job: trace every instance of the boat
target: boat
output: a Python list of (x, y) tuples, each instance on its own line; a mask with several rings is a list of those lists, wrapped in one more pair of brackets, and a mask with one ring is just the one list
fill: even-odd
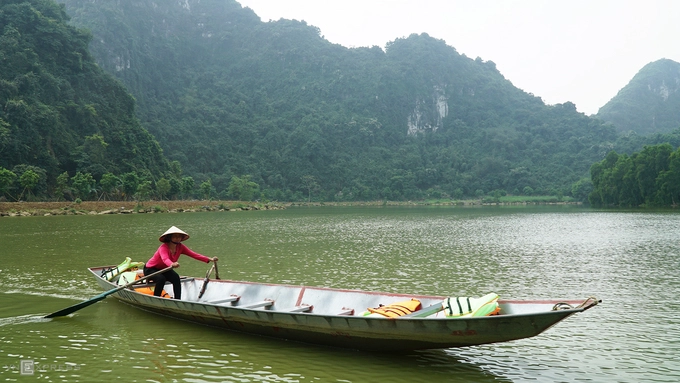
[[(361, 350), (390, 351), (403, 351), (473, 346), (528, 338), (540, 334), (571, 315), (585, 311), (601, 302), (595, 298), (559, 300), (505, 300), (492, 293), (480, 298), (417, 295), (228, 280), (210, 278), (211, 268), (205, 277), (181, 277), (182, 295), (181, 300), (151, 296), (154, 284), (144, 280), (130, 282), (141, 275), (141, 271), (117, 272), (112, 278), (110, 272), (114, 265), (88, 268), (101, 287), (119, 300), (142, 310), (195, 323), (224, 329), (308, 343)], [(166, 283), (165, 290), (169, 296), (173, 296), (172, 285)]]

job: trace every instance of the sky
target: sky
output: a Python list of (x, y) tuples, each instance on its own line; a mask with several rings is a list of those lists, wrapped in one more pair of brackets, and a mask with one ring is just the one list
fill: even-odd
[(323, 37), (329, 41), (348, 47), (378, 46), (384, 48), (387, 43), (414, 33), (425, 33), (446, 43), (471, 59), (479, 57), (485, 61), (493, 61), (501, 74), (518, 88), (542, 98), (549, 105), (570, 101), (576, 105), (577, 110), (588, 115), (595, 114), (648, 63), (664, 58), (680, 62), (680, 0), (366, 0), (236, 0), (244, 7), (249, 7), (265, 22), (282, 18), (300, 20), (319, 28)]

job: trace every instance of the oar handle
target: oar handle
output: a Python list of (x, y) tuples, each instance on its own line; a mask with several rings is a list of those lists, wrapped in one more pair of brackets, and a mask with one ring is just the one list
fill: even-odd
[(219, 274), (217, 263), (217, 261), (213, 261), (214, 263), (215, 275), (215, 279), (219, 280), (220, 279)]

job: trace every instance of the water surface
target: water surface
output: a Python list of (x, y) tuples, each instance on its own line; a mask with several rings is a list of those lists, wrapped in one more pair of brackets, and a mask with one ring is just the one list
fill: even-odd
[[(126, 380), (132, 382), (341, 382), (418, 381), (484, 382), (488, 381), (625, 382), (675, 382), (680, 380), (679, 257), (680, 214), (673, 211), (606, 211), (569, 207), (328, 207), (249, 212), (30, 217), (0, 218), (0, 380), (69, 382)], [(202, 254), (220, 257), (220, 277), (231, 279), (435, 295), (478, 296), (494, 292), (507, 299), (580, 298), (595, 296), (604, 302), (598, 307), (570, 318), (535, 338), (471, 348), (440, 350), (393, 355), (327, 348), (222, 331), (146, 313), (109, 298), (63, 319), (44, 320), (42, 316), (101, 293), (85, 269), (91, 266), (117, 264), (127, 256), (144, 262), (158, 247), (157, 237), (173, 224), (192, 235), (186, 244)], [(208, 266), (188, 258), (181, 258), (181, 274), (203, 276)], [(21, 359), (35, 362), (35, 376), (20, 375)]]

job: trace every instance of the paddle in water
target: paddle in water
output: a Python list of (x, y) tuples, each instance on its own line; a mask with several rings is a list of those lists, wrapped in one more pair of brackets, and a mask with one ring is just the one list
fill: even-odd
[(164, 269), (159, 271), (158, 271), (134, 281), (105, 292), (90, 299), (50, 314), (43, 318), (51, 318), (63, 316), (70, 314), (76, 311), (91, 305), (105, 298), (109, 295), (113, 294), (121, 290), (143, 281), (149, 278), (154, 276), (168, 271), (172, 269), (172, 267), (168, 267)]

